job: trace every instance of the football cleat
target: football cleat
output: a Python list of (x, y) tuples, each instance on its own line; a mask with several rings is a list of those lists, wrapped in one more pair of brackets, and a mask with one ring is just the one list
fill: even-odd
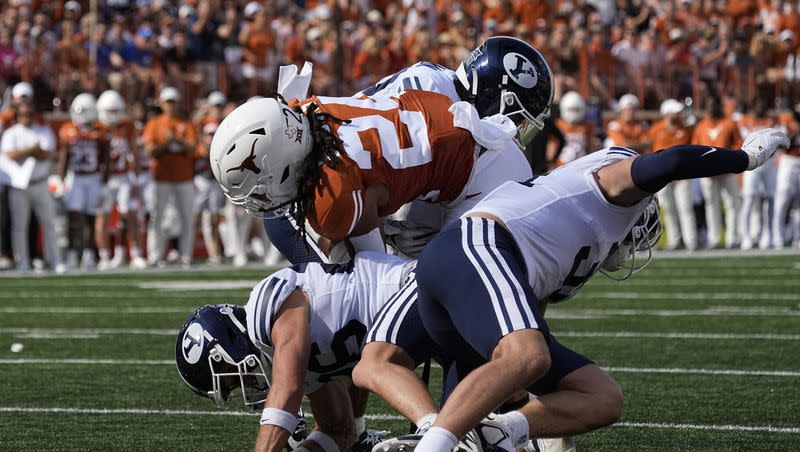
[(361, 433), (355, 443), (350, 450), (352, 452), (367, 452), (372, 451), (375, 446), (382, 442), (384, 438), (388, 433), (388, 431), (378, 431), (368, 429)]
[(746, 170), (752, 170), (762, 165), (772, 157), (779, 148), (788, 149), (791, 144), (787, 135), (782, 131), (776, 128), (768, 128), (749, 134), (741, 149), (748, 154), (749, 160), (749, 164)]
[(453, 452), (515, 452), (517, 446), (522, 447), (527, 443), (528, 439), (527, 435), (521, 438), (513, 439), (506, 426), (490, 417), (480, 422), (474, 429), (470, 430), (456, 446)]
[(407, 435), (391, 438), (377, 444), (372, 448), (372, 452), (410, 452), (414, 450), (422, 438), (422, 435), (416, 434)]

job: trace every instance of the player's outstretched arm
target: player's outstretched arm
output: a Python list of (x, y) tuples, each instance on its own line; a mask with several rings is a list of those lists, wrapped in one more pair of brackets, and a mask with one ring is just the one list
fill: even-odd
[(784, 132), (773, 128), (752, 133), (744, 143), (741, 150), (736, 150), (703, 146), (689, 145), (672, 147), (649, 154), (623, 160), (602, 168), (595, 173), (595, 178), (606, 199), (613, 204), (621, 206), (630, 206), (657, 192), (673, 181), (715, 176), (753, 170), (770, 159), (779, 148), (788, 148), (790, 144), (788, 137)]
[(302, 402), (304, 383), (310, 352), (309, 313), (309, 304), (304, 293), (296, 289), (289, 296), (279, 310), (271, 330), (271, 340), (275, 347), (275, 351), (272, 366), (272, 382), (261, 420), (261, 424), (255, 447), (255, 452), (278, 452), (282, 450), (294, 428), (291, 422), (296, 422), (296, 415)]

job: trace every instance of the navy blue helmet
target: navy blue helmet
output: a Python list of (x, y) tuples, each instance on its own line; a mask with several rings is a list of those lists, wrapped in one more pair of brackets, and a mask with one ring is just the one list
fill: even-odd
[(258, 409), (265, 401), (270, 386), (260, 352), (250, 340), (246, 331), (246, 315), (244, 307), (226, 304), (202, 306), (186, 320), (178, 335), (176, 345), (176, 364), (181, 379), (191, 390), (200, 395), (214, 400), (220, 408), (227, 407), (230, 401), (230, 393), (237, 388), (241, 388), (245, 404)]
[(516, 141), (524, 148), (543, 127), (543, 120), (549, 113), (554, 93), (553, 75), (543, 56), (534, 47), (523, 41), (512, 37), (498, 36), (488, 39), (471, 53), (456, 70), (458, 81), (455, 85), (460, 98), (474, 104), (481, 118), (501, 113), (513, 120), (517, 127)]

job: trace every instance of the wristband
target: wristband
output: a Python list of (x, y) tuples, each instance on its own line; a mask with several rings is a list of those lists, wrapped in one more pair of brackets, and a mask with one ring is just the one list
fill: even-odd
[(291, 434), (293, 433), (298, 422), (296, 414), (293, 414), (280, 409), (268, 407), (262, 411), (260, 423), (262, 425), (274, 425), (284, 429)]
[(318, 430), (314, 431), (308, 436), (307, 441), (313, 441), (317, 443), (325, 452), (339, 452), (339, 448), (335, 441), (331, 437), (324, 433)]

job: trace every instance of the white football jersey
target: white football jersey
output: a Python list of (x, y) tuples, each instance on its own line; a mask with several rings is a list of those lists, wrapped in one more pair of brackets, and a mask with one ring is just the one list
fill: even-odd
[(525, 183), (506, 182), (488, 195), (465, 215), (476, 212), (486, 212), (502, 220), (516, 241), (526, 265), (528, 280), (539, 300), (545, 302), (557, 302), (571, 298), (598, 269), (613, 247), (627, 236), (650, 202), (648, 198), (631, 207), (621, 207), (609, 203), (601, 192), (593, 176), (595, 171), (615, 161), (637, 155), (634, 151), (619, 147), (610, 147), (590, 154), (561, 167), (549, 174)]
[(415, 263), (382, 253), (367, 252), (358, 254), (349, 264), (325, 264), (313, 263), (301, 264), (286, 268), (274, 273), (260, 282), (251, 292), (246, 308), (248, 335), (260, 350), (272, 359), (273, 351), (271, 337), (271, 329), (278, 311), (292, 291), (297, 288), (306, 293), (311, 306), (310, 330), (311, 336), (311, 352), (305, 384), (305, 393), (311, 393), (328, 381), (349, 377), (352, 369), (359, 359), (363, 341), (374, 317), (389, 297), (398, 290)]
[(455, 88), (456, 78), (455, 72), (440, 65), (427, 62), (419, 62), (384, 78), (374, 85), (358, 93), (355, 97), (366, 95), (371, 97), (380, 96), (395, 96), (407, 89), (415, 89), (439, 93), (449, 97), (453, 103), (461, 100), (458, 95)]

